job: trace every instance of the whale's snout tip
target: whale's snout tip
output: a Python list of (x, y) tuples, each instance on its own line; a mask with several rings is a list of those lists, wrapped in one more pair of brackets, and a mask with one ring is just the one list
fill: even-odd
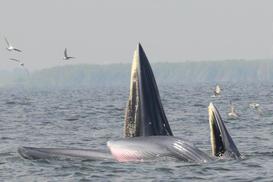
[(208, 108), (210, 109), (214, 108), (214, 106), (212, 102), (210, 102)]

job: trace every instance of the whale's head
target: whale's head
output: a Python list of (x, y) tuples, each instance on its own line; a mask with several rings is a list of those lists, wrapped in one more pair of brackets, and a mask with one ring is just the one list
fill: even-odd
[(210, 136), (212, 151), (212, 155), (218, 157), (223, 157), (221, 156), (235, 158), (240, 158), (240, 154), (226, 127), (217, 109), (212, 103), (211, 102), (208, 108), (209, 121), (210, 129)]

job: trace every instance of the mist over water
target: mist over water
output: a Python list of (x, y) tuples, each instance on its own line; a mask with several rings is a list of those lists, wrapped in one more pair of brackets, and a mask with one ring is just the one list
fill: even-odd
[[(243, 156), (243, 160), (215, 161), (205, 164), (186, 163), (178, 160), (163, 159), (152, 161), (121, 163), (110, 161), (96, 161), (75, 159), (34, 161), (22, 159), (17, 152), (17, 147), (22, 146), (45, 147), (69, 147), (91, 149), (106, 149), (106, 142), (110, 139), (117, 139), (123, 137), (123, 123), (125, 107), (129, 93), (129, 86), (118, 86), (114, 85), (79, 89), (46, 89), (0, 88), (0, 171), (1, 181), (86, 181), (90, 180), (109, 181), (126, 181), (130, 180), (143, 181), (224, 181), (253, 181), (260, 180), (271, 181), (273, 177), (273, 134), (272, 130), (273, 126), (273, 84), (264, 83), (254, 84), (236, 84), (220, 83), (223, 89), (221, 97), (211, 97), (215, 84), (162, 84), (158, 84), (163, 105), (174, 135), (190, 141), (205, 152), (210, 154), (209, 127), (207, 109), (209, 102), (213, 102), (217, 106), (236, 145)], [(236, 110), (241, 116), (236, 120), (228, 120), (229, 100), (232, 100)], [(260, 111), (248, 107), (251, 102), (260, 103)]]

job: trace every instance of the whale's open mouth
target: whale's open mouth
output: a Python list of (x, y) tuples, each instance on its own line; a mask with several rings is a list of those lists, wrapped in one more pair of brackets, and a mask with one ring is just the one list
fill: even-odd
[(230, 135), (227, 130), (223, 121), (216, 107), (211, 103), (210, 104), (208, 108), (209, 117), (210, 131), (210, 135), (212, 151), (212, 155), (218, 157), (225, 156), (235, 158), (240, 158), (240, 154)]

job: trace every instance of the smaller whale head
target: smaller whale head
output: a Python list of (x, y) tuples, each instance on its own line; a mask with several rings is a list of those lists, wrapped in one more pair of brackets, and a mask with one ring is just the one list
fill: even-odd
[(225, 125), (221, 117), (219, 112), (215, 106), (211, 103), (209, 104), (208, 110), (210, 129), (210, 135), (212, 151), (212, 155), (218, 157), (223, 157), (221, 156), (232, 158), (240, 158), (240, 154)]

